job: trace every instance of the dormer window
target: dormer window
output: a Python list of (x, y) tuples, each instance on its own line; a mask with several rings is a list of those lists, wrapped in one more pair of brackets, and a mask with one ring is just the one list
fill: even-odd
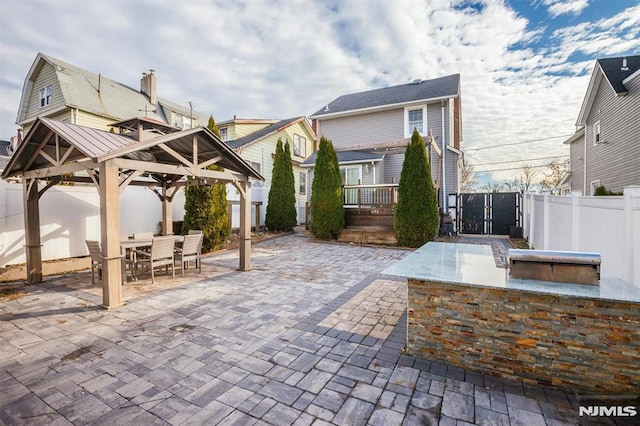
[(426, 106), (421, 106), (417, 107), (411, 107), (405, 108), (405, 137), (411, 137), (413, 132), (414, 128), (417, 129), (420, 134), (423, 135), (426, 128)]
[(227, 128), (225, 127), (221, 128), (219, 128), (220, 136), (222, 141), (227, 141)]
[(47, 106), (51, 103), (52, 91), (52, 87), (53, 86), (49, 85), (44, 88), (40, 90), (39, 94), (40, 102), (40, 108)]
[(601, 143), (600, 121), (599, 121), (595, 123), (593, 127), (594, 139), (594, 145)]
[(306, 158), (306, 138), (297, 134), (293, 134), (293, 154), (300, 157)]

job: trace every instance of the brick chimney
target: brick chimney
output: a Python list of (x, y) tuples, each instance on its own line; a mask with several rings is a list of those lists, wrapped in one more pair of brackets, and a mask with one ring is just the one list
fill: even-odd
[(156, 82), (156, 78), (154, 70), (151, 70), (147, 73), (143, 73), (140, 83), (140, 91), (148, 97), (151, 105), (157, 105)]

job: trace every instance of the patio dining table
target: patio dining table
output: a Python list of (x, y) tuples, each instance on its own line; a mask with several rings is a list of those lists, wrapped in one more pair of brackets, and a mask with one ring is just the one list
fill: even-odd
[[(137, 261), (136, 254), (136, 249), (152, 246), (153, 239), (147, 238), (143, 239), (134, 239), (120, 240), (122, 254), (129, 263), (129, 267), (131, 280), (137, 280), (137, 277), (135, 273), (135, 266)], [(180, 235), (175, 235), (173, 236), (177, 243), (184, 241), (184, 236)], [(123, 283), (126, 279), (126, 271), (123, 271)]]

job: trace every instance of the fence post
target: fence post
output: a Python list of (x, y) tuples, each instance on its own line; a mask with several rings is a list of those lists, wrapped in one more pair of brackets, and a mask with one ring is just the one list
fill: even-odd
[(546, 250), (549, 246), (550, 236), (550, 222), (549, 217), (550, 213), (549, 198), (549, 192), (545, 191), (543, 195), (543, 235), (542, 250)]
[(536, 218), (535, 209), (535, 199), (533, 193), (527, 193), (529, 213), (528, 219), (529, 227), (529, 244), (530, 248), (535, 249), (534, 243), (535, 231), (535, 216)]
[(640, 247), (637, 246), (638, 244), (634, 237), (636, 232), (634, 220), (633, 203), (633, 198), (640, 197), (640, 186), (633, 185), (624, 188), (623, 192), (624, 198), (624, 222), (623, 233), (625, 240), (623, 244), (625, 248), (627, 269), (626, 274), (626, 281), (640, 286), (640, 282), (634, 282), (635, 278), (635, 272), (634, 268), (638, 268), (634, 261), (637, 251), (640, 251)]
[(571, 250), (576, 251), (580, 251), (580, 227), (581, 209), (579, 201), (581, 199), (582, 193), (581, 191), (571, 191), (571, 216), (572, 220), (571, 227), (571, 240), (570, 244)]

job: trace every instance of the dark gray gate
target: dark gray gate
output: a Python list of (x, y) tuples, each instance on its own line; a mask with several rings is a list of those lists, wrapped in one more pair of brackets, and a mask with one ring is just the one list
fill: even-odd
[(458, 194), (458, 209), (457, 216), (459, 220), (460, 233), (477, 234), (510, 235), (511, 227), (519, 227), (521, 214), (521, 195), (517, 192), (511, 193), (468, 193)]

